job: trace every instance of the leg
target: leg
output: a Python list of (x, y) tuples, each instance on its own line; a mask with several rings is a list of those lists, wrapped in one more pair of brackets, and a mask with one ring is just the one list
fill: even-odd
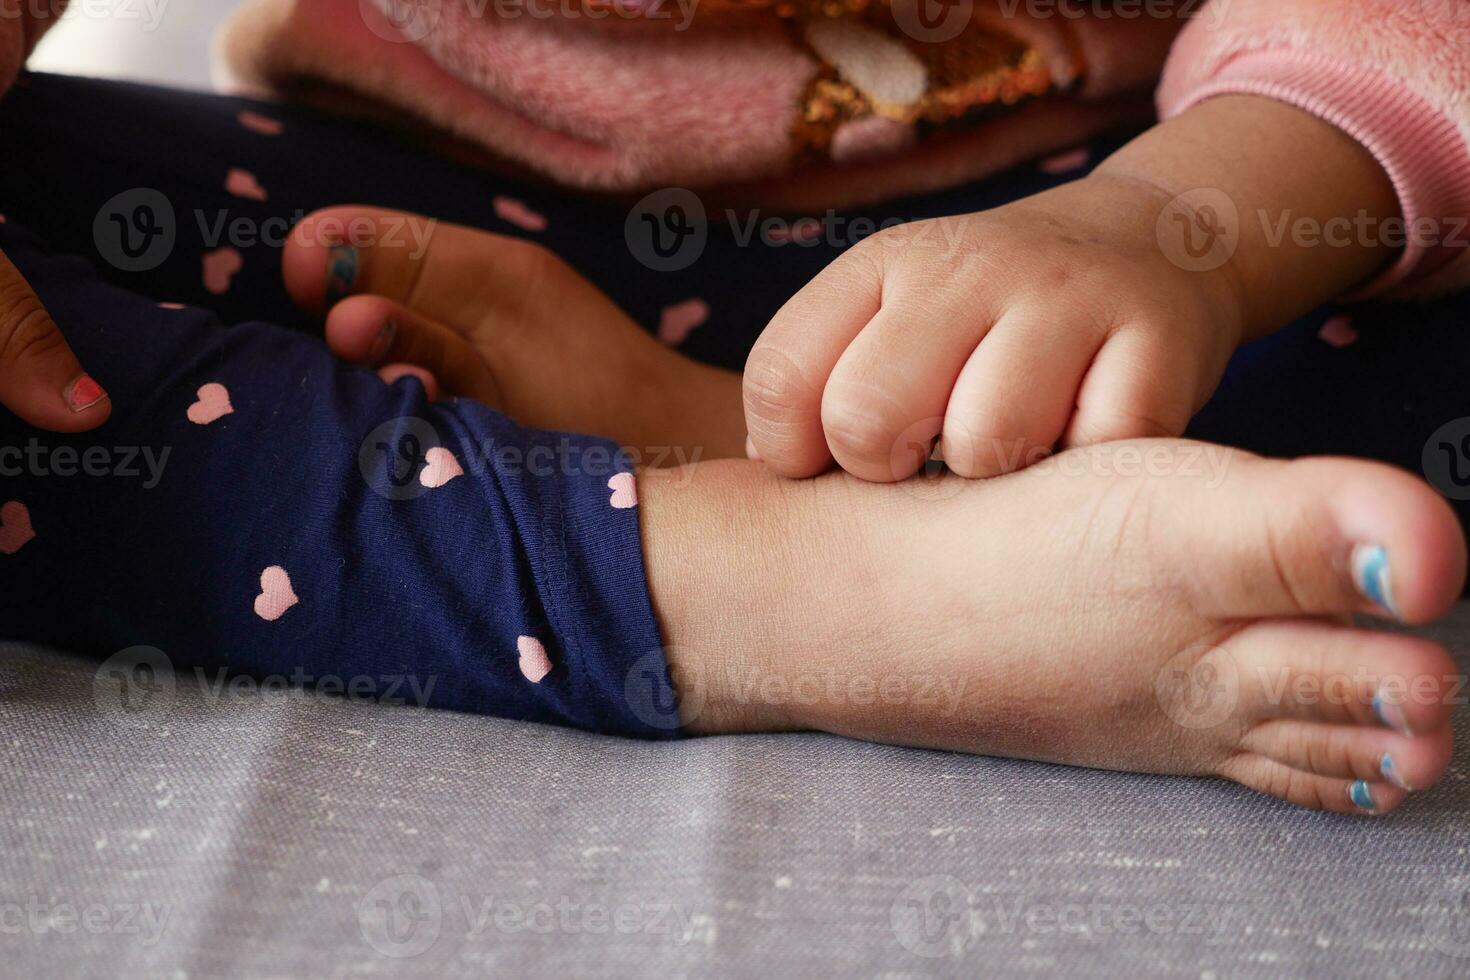
[(200, 308), (169, 309), (102, 283), (81, 260), (47, 255), (33, 237), (13, 222), (0, 227), (0, 246), (33, 285), (78, 353), (113, 395), (113, 418), (98, 432), (69, 436), (40, 433), (0, 411), (0, 617), (8, 637), (105, 655), (143, 644), (160, 649), (179, 667), (238, 670), (423, 704), (635, 735), (664, 736), (629, 711), (622, 691), (629, 666), (661, 644), (645, 589), (634, 479), (613, 446), (596, 439), (530, 431), (471, 401), (430, 405), (416, 382), (387, 386), (371, 373), (342, 365), (316, 340), (257, 321), (226, 327)]
[[(106, 653), (147, 643), (183, 665), (295, 677), (373, 694), (407, 678), (428, 704), (640, 735), (815, 728), (871, 739), (1141, 771), (1220, 775), (1304, 805), (1355, 812), (1388, 810), (1439, 778), (1448, 762), (1454, 669), (1443, 650), (1423, 641), (1329, 624), (1327, 617), (1389, 609), (1414, 623), (1441, 615), (1464, 584), (1464, 547), (1446, 507), (1423, 483), (1370, 463), (1324, 460), (1285, 464), (1186, 443), (1125, 444), (1071, 453), (1006, 479), (872, 486), (837, 474), (796, 484), (773, 479), (756, 464), (732, 461), (629, 476), (604, 443), (522, 430), (472, 401), (428, 405), (416, 383), (393, 385), (333, 361), (319, 343), (256, 322), (225, 329), (201, 310), (165, 310), (97, 282), (81, 262), (43, 257), (30, 237), (11, 224), (0, 240), (113, 393), (112, 447), (0, 423), (7, 477), (0, 548), (0, 611), (12, 636)], [(130, 479), (118, 458), (139, 446), (158, 465)], [(683, 700), (668, 701), (670, 667)]]

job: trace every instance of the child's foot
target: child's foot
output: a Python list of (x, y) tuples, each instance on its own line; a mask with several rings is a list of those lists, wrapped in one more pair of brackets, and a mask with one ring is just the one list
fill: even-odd
[(398, 212), (346, 206), (316, 212), (297, 226), (282, 260), (287, 289), (303, 308), (327, 315), (326, 336), (334, 351), (345, 360), (382, 367), (385, 378), (414, 373), (435, 391), (483, 400), (530, 427), (604, 435), (653, 456), (683, 461), (743, 456), (745, 439), (739, 375), (695, 363), (656, 341), (586, 279), (546, 249), (528, 242)]
[(702, 732), (808, 727), (875, 740), (1124, 770), (1221, 776), (1304, 806), (1354, 813), (1386, 812), (1439, 780), (1451, 756), (1451, 708), (1461, 694), (1454, 661), (1428, 640), (1346, 626), (1348, 613), (1379, 613), (1422, 624), (1443, 614), (1460, 594), (1465, 572), (1464, 540), (1449, 508), (1422, 482), (1383, 465), (1336, 459), (1279, 462), (1194, 443), (1153, 440), (1074, 450), (1013, 476), (977, 482), (946, 478), (882, 487), (837, 474), (799, 483), (783, 482), (758, 465), (733, 461), (643, 475), (640, 485), (650, 582), (688, 726)]

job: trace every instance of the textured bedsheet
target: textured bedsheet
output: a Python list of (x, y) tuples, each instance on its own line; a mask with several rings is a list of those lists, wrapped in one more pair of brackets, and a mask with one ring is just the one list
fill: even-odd
[[(18, 977), (661, 977), (1177, 976), (1470, 977), (1470, 756), (1462, 746), (1446, 783), (1395, 815), (1375, 821), (1301, 812), (1220, 782), (1125, 776), (1028, 763), (888, 748), (821, 736), (727, 738), (656, 745), (279, 689), (222, 689), (191, 674), (109, 675), (95, 661), (0, 645), (0, 974)], [(1466, 666), (1470, 609), (1463, 608), (1442, 634)]]

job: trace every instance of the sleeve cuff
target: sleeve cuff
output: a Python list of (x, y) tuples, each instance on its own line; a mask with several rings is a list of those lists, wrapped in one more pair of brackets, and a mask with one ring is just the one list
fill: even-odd
[(1160, 104), (1161, 114), (1170, 118), (1209, 98), (1229, 94), (1253, 94), (1277, 99), (1309, 112), (1334, 125), (1363, 144), (1381, 163), (1398, 193), (1404, 221), (1402, 229), (1383, 229), (1384, 234), (1404, 243), (1404, 252), (1395, 264), (1352, 296), (1359, 299), (1383, 294), (1406, 283), (1430, 277), (1470, 251), (1470, 145), (1453, 120), (1403, 83), (1375, 71), (1345, 65), (1331, 58), (1288, 48), (1242, 53), (1223, 65), (1209, 80)]

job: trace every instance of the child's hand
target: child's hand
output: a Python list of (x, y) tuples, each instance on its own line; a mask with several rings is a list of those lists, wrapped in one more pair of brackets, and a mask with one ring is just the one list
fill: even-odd
[(1164, 255), (1155, 222), (1171, 196), (1134, 179), (1096, 176), (992, 211), (901, 226), (868, 239), (837, 260), (785, 306), (764, 333), (748, 361), (743, 389), (752, 448), (778, 473), (797, 477), (813, 476), (835, 462), (860, 478), (880, 482), (903, 480), (925, 465), (938, 435), (945, 465), (965, 477), (986, 477), (1022, 468), (1052, 449), (1126, 438), (1179, 435), (1213, 391), (1242, 334), (1242, 308), (1228, 266), (1210, 273), (1187, 271)]
[(1225, 95), (1207, 100), (1136, 138), (1080, 181), (990, 212), (904, 226), (870, 239), (837, 261), (778, 314), (749, 359), (743, 388), (752, 447), (780, 474), (807, 477), (836, 462), (874, 482), (904, 479), (921, 467), (937, 434), (948, 467), (973, 478), (1018, 469), (1048, 449), (1132, 436), (1178, 435), (1210, 394), (1236, 344), (1269, 334), (1336, 296), (1365, 284), (1394, 258), (1382, 235), (1354, 235), (1325, 248), (1309, 238), (1275, 237), (1267, 230), (1286, 219), (1322, 230), (1344, 220), (1373, 227), (1402, 214), (1394, 186), (1376, 157), (1348, 134), (1307, 112), (1266, 97)]

